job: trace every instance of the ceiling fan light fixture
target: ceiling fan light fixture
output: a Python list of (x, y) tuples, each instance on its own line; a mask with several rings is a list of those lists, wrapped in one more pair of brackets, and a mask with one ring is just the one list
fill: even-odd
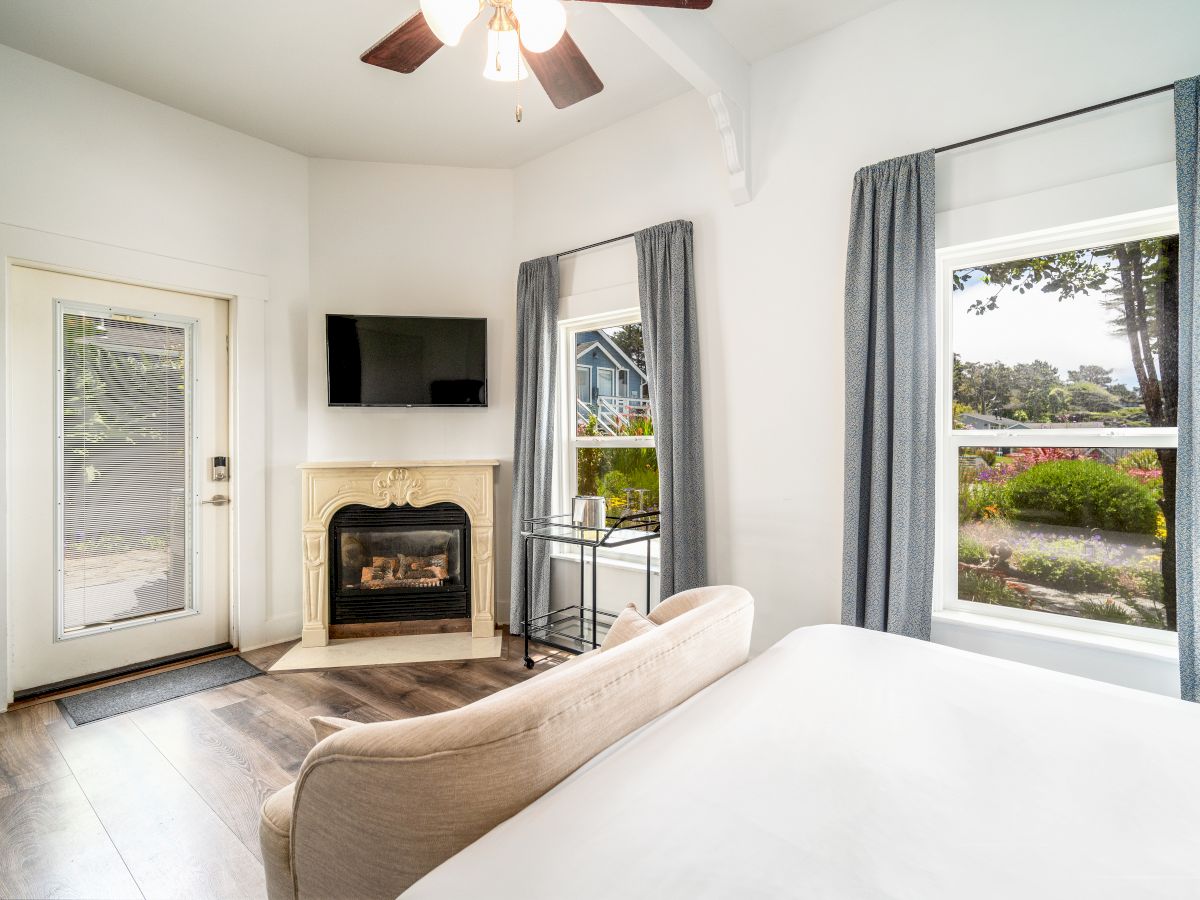
[(512, 0), (512, 9), (520, 25), (520, 41), (529, 52), (538, 53), (549, 51), (560, 41), (566, 29), (567, 13), (565, 6), (558, 0)]
[(450, 46), (458, 45), (466, 28), (478, 15), (481, 8), (481, 0), (420, 0), (420, 7), (427, 23), (434, 34), (443, 44)]
[(517, 31), (511, 17), (504, 8), (499, 7), (488, 26), (488, 53), (483, 72), (485, 79), (500, 82), (514, 82), (526, 79), (529, 73), (521, 54), (521, 46)]

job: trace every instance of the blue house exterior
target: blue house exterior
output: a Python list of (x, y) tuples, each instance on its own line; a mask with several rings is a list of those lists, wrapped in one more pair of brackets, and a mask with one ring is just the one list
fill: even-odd
[(600, 405), (602, 399), (642, 401), (648, 399), (648, 377), (603, 331), (590, 331), (576, 334), (576, 394), (578, 402), (594, 410)]

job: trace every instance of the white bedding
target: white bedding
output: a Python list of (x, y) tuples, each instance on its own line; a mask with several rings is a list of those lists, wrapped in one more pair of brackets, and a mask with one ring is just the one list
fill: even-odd
[(1115, 898), (1200, 898), (1200, 706), (898, 637), (836, 626), (800, 629), (692, 700), (646, 727), (416, 883), (404, 898), (766, 898)]

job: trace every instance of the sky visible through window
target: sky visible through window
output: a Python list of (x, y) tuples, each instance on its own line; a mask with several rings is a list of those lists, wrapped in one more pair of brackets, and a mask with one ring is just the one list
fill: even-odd
[(956, 269), (952, 294), (955, 422), (959, 428), (995, 427), (997, 418), (1007, 423), (1103, 427), (1174, 427), (1176, 400), (1178, 238), (1174, 235)]
[(1112, 371), (1112, 380), (1137, 391), (1138, 385), (1127, 338), (1113, 327), (1114, 313), (1103, 305), (1104, 290), (1088, 291), (1068, 299), (1036, 289), (1021, 293), (1013, 286), (1003, 287), (997, 300), (997, 308), (980, 315), (970, 311), (974, 303), (983, 302), (996, 293), (996, 286), (985, 282), (977, 275), (971, 275), (962, 290), (954, 295), (953, 312), (954, 348), (963, 360), (975, 362), (999, 361), (1011, 365), (1042, 360), (1057, 368), (1061, 375), (1085, 365), (1095, 365)]

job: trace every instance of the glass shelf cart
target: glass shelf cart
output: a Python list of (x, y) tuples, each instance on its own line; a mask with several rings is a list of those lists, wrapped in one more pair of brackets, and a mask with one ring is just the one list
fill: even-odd
[[(526, 519), (521, 535), (525, 543), (525, 589), (523, 601), (522, 627), (525, 666), (532, 669), (534, 662), (530, 654), (530, 642), (536, 642), (577, 655), (598, 646), (617, 615), (597, 608), (597, 550), (624, 547), (644, 543), (646, 551), (645, 598), (646, 614), (651, 610), (652, 542), (660, 537), (661, 515), (657, 509), (619, 516), (608, 516), (603, 529), (573, 523), (569, 514)], [(579, 603), (531, 618), (532, 564), (532, 545), (534, 541), (574, 545), (579, 547)], [(586, 587), (586, 559), (589, 548), (591, 552), (591, 588), (589, 605)]]

